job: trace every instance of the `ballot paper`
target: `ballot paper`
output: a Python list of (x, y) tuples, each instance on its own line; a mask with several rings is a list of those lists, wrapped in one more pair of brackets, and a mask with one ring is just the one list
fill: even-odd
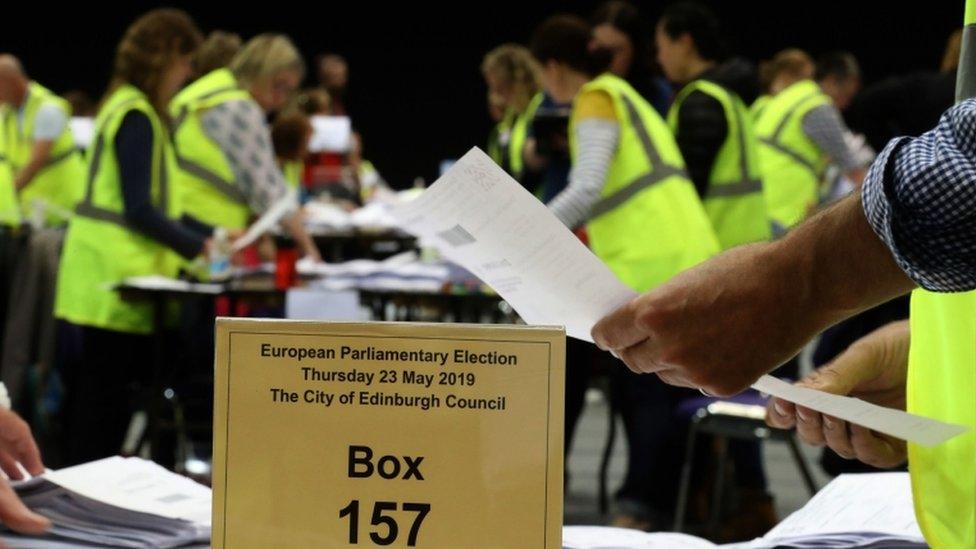
[(601, 262), (538, 200), (504, 172), (481, 149), (473, 148), (417, 199), (395, 207), (391, 212), (403, 229), (436, 245), (442, 256), (463, 266), (491, 287), (514, 308), (527, 323), (543, 325), (564, 325), (568, 335), (591, 342), (590, 330), (596, 321), (637, 295), (626, 286)]
[(287, 214), (297, 207), (297, 189), (289, 189), (288, 193), (276, 201), (263, 215), (248, 228), (244, 235), (233, 242), (232, 249), (235, 252), (240, 251), (256, 241), (263, 235), (273, 230)]
[[(604, 316), (635, 297), (636, 293), (625, 285), (540, 202), (500, 168), (480, 149), (474, 147), (418, 198), (393, 209), (392, 214), (400, 223), (402, 228), (435, 245), (443, 256), (465, 267), (494, 289), (529, 324), (564, 325), (569, 336), (591, 342), (590, 329)], [(760, 391), (898, 438), (928, 446), (934, 446), (965, 432), (966, 428), (876, 406), (857, 399), (797, 388), (769, 376), (763, 376), (754, 387)]]
[(901, 439), (910, 441), (928, 447), (936, 446), (967, 431), (966, 427), (942, 422), (869, 403), (858, 399), (836, 395), (793, 385), (771, 376), (765, 375), (753, 385), (754, 389), (855, 424)]
[(767, 535), (751, 544), (753, 548), (776, 547), (867, 547), (872, 546), (895, 547), (927, 547), (915, 517), (909, 473), (867, 473), (840, 475), (819, 492), (801, 509), (795, 512), (770, 531)]
[(719, 547), (712, 542), (696, 537), (684, 534), (664, 532), (654, 533), (648, 533), (637, 530), (608, 527), (582, 526), (565, 526), (563, 530), (562, 549), (707, 549)]
[(11, 547), (102, 547), (169, 548), (209, 542), (211, 497), (209, 488), (170, 472), (151, 462), (136, 458), (113, 457), (57, 471), (49, 471), (42, 476), (14, 484), (15, 491), (29, 508), (53, 521), (51, 531), (43, 536), (22, 536), (0, 528), (0, 541)]

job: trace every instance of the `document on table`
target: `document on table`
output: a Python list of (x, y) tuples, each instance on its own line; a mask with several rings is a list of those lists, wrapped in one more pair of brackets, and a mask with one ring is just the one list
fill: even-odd
[(752, 547), (848, 547), (871, 546), (926, 547), (915, 516), (909, 473), (841, 474), (812, 498), (804, 507), (789, 516), (762, 538), (753, 542)]
[(637, 295), (626, 286), (575, 237), (542, 203), (506, 174), (482, 151), (476, 148), (470, 151), (418, 198), (393, 209), (392, 213), (402, 228), (436, 245), (444, 257), (463, 266), (491, 287), (514, 308), (528, 324), (565, 325), (568, 335), (591, 342), (590, 330), (597, 320)]
[[(599, 319), (638, 295), (625, 285), (540, 202), (500, 168), (480, 149), (474, 147), (417, 199), (395, 207), (392, 213), (404, 229), (437, 246), (443, 256), (469, 270), (494, 289), (529, 324), (564, 325), (568, 335), (591, 342), (590, 330)], [(934, 446), (965, 432), (967, 428), (884, 408), (856, 399), (793, 386), (770, 376), (764, 376), (753, 386), (757, 390), (901, 439), (927, 446)]]

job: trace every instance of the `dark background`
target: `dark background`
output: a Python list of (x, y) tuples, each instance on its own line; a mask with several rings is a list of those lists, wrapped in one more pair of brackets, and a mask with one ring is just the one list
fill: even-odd
[[(169, 3), (187, 10), (205, 32), (217, 28), (237, 32), (246, 38), (263, 31), (281, 31), (292, 36), (311, 64), (316, 54), (327, 51), (341, 53), (349, 60), (351, 77), (349, 107), (364, 140), (366, 154), (393, 185), (406, 186), (417, 176), (433, 179), (440, 159), (460, 156), (473, 145), (482, 146), (491, 124), (485, 110), (485, 91), (479, 69), (483, 53), (505, 41), (526, 42), (535, 26), (551, 13), (574, 12), (587, 17), (600, 2), (471, 2), (394, 4), (356, 1), (348, 3), (327, 2), (299, 5), (287, 2), (243, 3), (243, 9), (212, 3)], [(915, 70), (937, 69), (947, 36), (962, 23), (963, 0), (934, 0), (926, 2), (855, 1), (781, 2), (741, 1), (707, 1), (721, 16), (738, 53), (758, 61), (785, 47), (802, 47), (814, 55), (836, 49), (850, 50), (860, 59), (866, 82)], [(5, 6), (0, 17), (0, 50), (19, 55), (31, 76), (60, 93), (72, 88), (84, 89), (97, 98), (104, 91), (116, 42), (134, 17), (158, 4), (143, 2), (54, 8), (51, 4), (16, 2), (17, 7)], [(638, 2), (650, 25), (668, 2)]]

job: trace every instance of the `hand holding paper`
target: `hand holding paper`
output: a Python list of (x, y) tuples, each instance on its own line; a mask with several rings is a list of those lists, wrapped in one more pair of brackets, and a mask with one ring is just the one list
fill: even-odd
[[(689, 358), (670, 348), (662, 352), (659, 342), (641, 330), (673, 328), (697, 335), (681, 352), (712, 353), (733, 349), (723, 360), (724, 374), (733, 381), (719, 389), (728, 394), (744, 388), (764, 372), (755, 365), (782, 363), (802, 344), (760, 313), (766, 308), (789, 307), (791, 296), (798, 293), (787, 273), (777, 271), (781, 266), (766, 260), (761, 247), (742, 247), (678, 276), (709, 280), (725, 276), (734, 277), (732, 287), (741, 294), (730, 297), (727, 288), (708, 287), (696, 294), (672, 292), (668, 301), (651, 303), (669, 308), (658, 326), (625, 318), (635, 312), (636, 296), (532, 195), (505, 173), (480, 150), (472, 149), (415, 201), (399, 206), (392, 212), (403, 228), (438, 247), (444, 257), (465, 267), (498, 292), (527, 323), (565, 325), (570, 336), (590, 341), (591, 328), (605, 348), (618, 349), (625, 361), (634, 353), (646, 353), (655, 357), (653, 370), (666, 381), (690, 383), (701, 388), (699, 373), (676, 369), (670, 362)], [(791, 386), (766, 375), (753, 386), (761, 391), (898, 438), (929, 445), (937, 444), (962, 433), (965, 429), (854, 399)], [(742, 330), (759, 330), (771, 336), (759, 347), (716, 346), (718, 341), (728, 341), (731, 337), (714, 326), (671, 326), (666, 323), (688, 323), (704, 314), (725, 318)], [(737, 277), (733, 265), (744, 260), (752, 261), (770, 278), (781, 281), (781, 288), (759, 290), (754, 280)], [(764, 300), (745, 311), (736, 305), (749, 297)], [(688, 307), (696, 307), (696, 315), (688, 316)], [(815, 321), (798, 317), (799, 323)], [(672, 289), (670, 282), (660, 289)]]

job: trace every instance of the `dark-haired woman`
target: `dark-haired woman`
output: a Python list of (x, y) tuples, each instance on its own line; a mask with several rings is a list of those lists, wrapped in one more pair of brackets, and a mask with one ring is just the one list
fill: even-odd
[(173, 154), (167, 136), (166, 105), (192, 73), (191, 58), (201, 41), (201, 34), (186, 12), (160, 8), (144, 14), (129, 27), (117, 49), (112, 80), (96, 119), (96, 134), (90, 160), (86, 196), (69, 225), (59, 273), (55, 314), (68, 325), (65, 329), (80, 332), (80, 349), (63, 360), (67, 385), (65, 455), (68, 465), (119, 453), (130, 417), (139, 403), (136, 388), (152, 359), (149, 335), (153, 327), (150, 304), (123, 301), (111, 286), (128, 277), (151, 275), (175, 277), (182, 262), (205, 253), (209, 240), (205, 227), (182, 225), (179, 192), (168, 183)]
[(643, 20), (637, 7), (631, 3), (621, 0), (611, 0), (600, 5), (591, 17), (592, 29), (592, 47), (609, 51), (613, 55), (608, 70), (626, 81), (663, 116), (667, 113), (671, 100), (673, 90), (656, 65), (651, 39), (652, 32)]
[[(590, 29), (586, 22), (574, 16), (556, 16), (543, 23), (534, 33), (532, 50), (543, 67), (543, 87), (558, 102), (573, 103), (569, 132), (572, 165), (568, 187), (548, 204), (555, 215), (570, 228), (585, 227), (592, 250), (629, 286), (639, 293), (656, 287), (675, 275), (717, 253), (719, 247), (700, 200), (686, 174), (682, 157), (666, 124), (652, 106), (622, 78), (605, 72), (610, 58), (605, 50), (590, 50)], [(617, 364), (614, 370), (616, 392), (626, 391), (617, 402), (623, 402), (622, 413), (629, 442), (628, 473), (617, 500), (622, 519), (617, 525), (649, 529), (663, 525), (648, 504), (654, 498), (670, 500), (653, 477), (663, 472), (669, 455), (680, 455), (680, 446), (669, 439), (668, 418), (674, 406), (673, 389), (663, 384), (657, 377), (632, 375)], [(573, 420), (569, 412), (577, 403), (575, 395), (567, 394), (567, 425)]]

